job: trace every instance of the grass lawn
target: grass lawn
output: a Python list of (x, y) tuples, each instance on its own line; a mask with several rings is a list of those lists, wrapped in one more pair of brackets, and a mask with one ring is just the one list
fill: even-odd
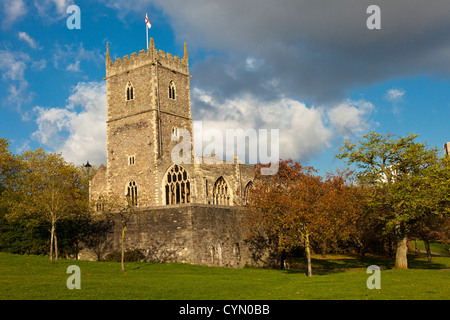
[[(363, 264), (359, 260), (346, 256), (315, 256), (313, 260), (313, 277), (308, 279), (300, 269), (279, 270), (259, 269), (235, 269), (189, 265), (183, 264), (127, 263), (125, 273), (120, 270), (120, 263), (80, 261), (61, 259), (50, 265), (48, 257), (0, 253), (0, 299), (151, 299), (184, 300), (269, 300), (312, 299), (450, 299), (450, 270), (440, 270), (435, 268), (450, 268), (450, 257), (434, 257), (432, 262), (428, 263), (425, 257), (410, 257), (410, 270), (398, 270), (390, 269), (394, 261), (369, 256)], [(367, 278), (366, 267), (374, 263), (381, 267), (381, 289), (369, 290), (366, 285)], [(68, 290), (66, 283), (69, 276), (66, 271), (69, 265), (78, 265), (81, 271), (81, 289)]]
[[(437, 242), (431, 243), (430, 244), (430, 248), (431, 252), (439, 254), (448, 255), (450, 255), (450, 245), (445, 245), (441, 243)], [(425, 245), (423, 241), (418, 241), (418, 249), (424, 251), (426, 250)], [(410, 241), (411, 245), (413, 248), (415, 244), (414, 241)]]

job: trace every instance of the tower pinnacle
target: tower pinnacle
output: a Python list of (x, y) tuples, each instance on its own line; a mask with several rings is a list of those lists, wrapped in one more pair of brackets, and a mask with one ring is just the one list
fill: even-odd
[(184, 52), (182, 60), (183, 63), (188, 64), (188, 56), (186, 42), (184, 44)]
[(106, 63), (110, 63), (111, 62), (112, 64), (111, 56), (110, 58), (109, 45), (107, 41), (106, 48), (106, 57), (105, 59)]

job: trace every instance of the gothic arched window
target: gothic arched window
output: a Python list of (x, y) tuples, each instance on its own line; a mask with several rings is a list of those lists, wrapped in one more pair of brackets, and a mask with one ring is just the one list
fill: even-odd
[(170, 81), (169, 86), (169, 99), (171, 99), (175, 100), (175, 85), (173, 81)]
[(168, 171), (165, 178), (165, 189), (166, 205), (185, 203), (190, 203), (190, 182), (189, 177), (187, 173), (184, 168), (178, 165), (173, 165)]
[(132, 85), (131, 82), (128, 82), (126, 89), (126, 98), (127, 102), (129, 100), (133, 100), (134, 98), (134, 90)]
[(213, 204), (218, 205), (230, 205), (230, 198), (231, 200), (230, 193), (231, 195), (230, 189), (227, 183), (223, 177), (221, 177), (216, 180), (213, 191)]
[(133, 206), (137, 206), (138, 192), (137, 186), (135, 181), (131, 180), (133, 181), (130, 181), (127, 187), (127, 200), (128, 200), (130, 205)]
[(248, 205), (249, 203), (249, 198), (251, 191), (253, 188), (253, 183), (251, 180), (250, 183), (249, 181), (245, 187), (244, 192), (244, 199), (243, 203), (244, 205)]

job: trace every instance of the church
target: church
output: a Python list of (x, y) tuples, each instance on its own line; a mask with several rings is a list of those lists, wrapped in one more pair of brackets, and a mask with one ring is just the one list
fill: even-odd
[[(196, 264), (239, 267), (252, 263), (255, 254), (250, 251), (242, 225), (244, 209), (255, 172), (254, 166), (244, 164), (235, 156), (231, 162), (220, 159), (214, 154), (198, 157), (194, 155), (193, 122), (191, 115), (189, 62), (186, 44), (182, 58), (155, 48), (154, 39), (150, 38), (148, 49), (112, 61), (107, 44), (105, 61), (106, 69), (107, 117), (107, 165), (101, 164), (90, 183), (90, 204), (97, 210), (102, 210), (102, 202), (108, 194), (117, 194), (134, 207), (138, 213), (127, 226), (126, 250), (141, 250), (149, 260), (183, 262)], [(180, 132), (188, 132), (191, 139), (183, 142), (191, 145), (185, 163), (174, 163), (171, 153), (180, 140)], [(120, 234), (116, 229), (108, 251), (120, 250)]]

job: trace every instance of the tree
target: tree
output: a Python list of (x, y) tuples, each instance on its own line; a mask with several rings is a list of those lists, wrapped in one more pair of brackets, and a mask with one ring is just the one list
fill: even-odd
[(103, 213), (106, 219), (110, 219), (114, 221), (119, 223), (121, 227), (121, 267), (122, 271), (125, 271), (124, 266), (125, 244), (125, 234), (129, 220), (137, 213), (136, 207), (135, 207), (129, 194), (125, 196), (120, 196), (111, 192), (104, 201)]
[(19, 220), (23, 218), (27, 218), (36, 221), (44, 221), (50, 224), (50, 263), (53, 263), (53, 253), (58, 254), (55, 231), (57, 222), (76, 213), (87, 212), (87, 198), (83, 191), (87, 189), (82, 185), (86, 183), (82, 179), (83, 173), (76, 167), (72, 164), (66, 162), (60, 154), (49, 153), (42, 149), (38, 149), (34, 151), (25, 151), (20, 158), (22, 163), (21, 167), (19, 188), (13, 189), (9, 195), (9, 200), (11, 205), (10, 212), (7, 216), (9, 220)]
[(11, 153), (9, 144), (8, 139), (0, 138), (0, 196), (7, 190), (11, 190), (17, 187), (18, 177), (20, 170), (21, 166), (20, 159), (16, 156)]
[(249, 195), (249, 209), (245, 219), (250, 238), (258, 238), (262, 232), (273, 245), (278, 256), (281, 268), (286, 252), (300, 246), (305, 249), (307, 276), (312, 277), (311, 258), (311, 242), (320, 243), (348, 239), (351, 230), (348, 226), (354, 225), (358, 208), (353, 204), (353, 195), (350, 188), (346, 183), (346, 177), (343, 173), (329, 174), (324, 182), (321, 176), (315, 175), (315, 170), (310, 167), (304, 167), (297, 162), (289, 160), (279, 162), (279, 170), (275, 175), (267, 176), (260, 175), (257, 171), (254, 187)]
[(406, 137), (395, 138), (392, 134), (380, 134), (372, 131), (364, 136), (357, 144), (351, 144), (348, 140), (341, 148), (341, 153), (336, 156), (341, 159), (347, 159), (347, 165), (355, 164), (359, 170), (357, 174), (360, 184), (372, 187), (371, 192), (367, 193), (367, 205), (372, 208), (376, 208), (380, 215), (379, 218), (383, 220), (386, 232), (394, 233), (396, 241), (396, 253), (395, 268), (407, 269), (407, 239), (412, 225), (416, 222), (429, 214), (441, 214), (446, 210), (443, 201), (438, 201), (438, 197), (443, 197), (443, 189), (446, 182), (438, 176), (443, 172), (438, 168), (439, 158), (437, 148), (429, 149), (426, 143), (419, 143), (415, 141), (418, 136), (414, 134), (410, 134)]
[(87, 219), (82, 221), (81, 225), (80, 240), (85, 246), (93, 251), (96, 255), (99, 262), (105, 249), (105, 244), (108, 236), (112, 231), (114, 222), (106, 218), (102, 218), (98, 216), (93, 215)]
[(427, 254), (428, 262), (432, 259), (429, 241), (442, 241), (447, 244), (450, 240), (450, 188), (450, 157), (447, 155), (438, 161), (438, 163), (434, 166), (427, 168), (424, 180), (424, 189), (428, 191), (426, 201), (423, 201), (424, 209), (426, 213), (419, 217), (412, 227), (411, 232), (413, 237), (423, 240)]
[(361, 261), (364, 261), (367, 250), (372, 246), (379, 243), (382, 239), (381, 235), (383, 234), (383, 226), (378, 209), (368, 204), (367, 199), (374, 190), (371, 186), (360, 185), (354, 188), (355, 195), (359, 208), (359, 214), (356, 220), (353, 232), (352, 231), (351, 237), (357, 248)]

